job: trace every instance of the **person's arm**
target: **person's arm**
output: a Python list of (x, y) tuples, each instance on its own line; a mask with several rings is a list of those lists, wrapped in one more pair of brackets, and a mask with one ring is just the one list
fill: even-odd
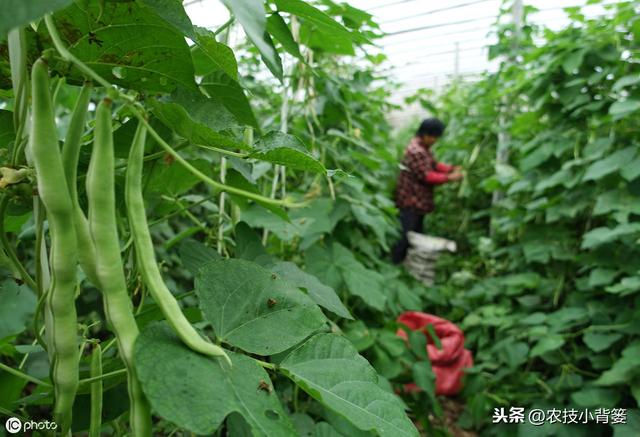
[(454, 170), (455, 166), (447, 164), (441, 162), (437, 162), (435, 168), (438, 172), (445, 173), (450, 173)]
[(429, 184), (437, 185), (442, 184), (443, 184), (449, 181), (449, 179), (448, 174), (443, 172), (432, 170), (433, 171), (428, 171), (425, 175), (425, 181)]

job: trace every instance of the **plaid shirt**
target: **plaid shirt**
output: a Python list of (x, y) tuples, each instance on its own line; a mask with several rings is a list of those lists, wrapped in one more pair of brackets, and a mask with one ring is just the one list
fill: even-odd
[[(430, 148), (424, 147), (418, 137), (414, 137), (410, 142), (406, 150), (402, 163), (402, 169), (399, 175), (395, 195), (396, 207), (403, 209), (411, 209), (419, 213), (424, 214), (434, 211), (434, 200), (433, 191), (434, 183), (443, 183), (448, 180), (444, 174), (451, 171), (450, 166), (437, 163)], [(427, 182), (428, 179), (432, 179), (432, 182)], [(436, 176), (435, 178), (428, 178), (430, 176)]]

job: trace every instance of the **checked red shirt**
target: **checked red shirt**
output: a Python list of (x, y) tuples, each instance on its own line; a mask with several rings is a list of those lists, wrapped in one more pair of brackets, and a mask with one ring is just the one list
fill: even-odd
[(434, 210), (433, 186), (448, 182), (448, 174), (453, 170), (453, 166), (437, 162), (431, 150), (423, 145), (419, 137), (414, 137), (410, 142), (405, 152), (402, 162), (402, 169), (399, 175), (395, 195), (396, 206), (401, 209), (412, 209), (418, 213), (425, 214)]

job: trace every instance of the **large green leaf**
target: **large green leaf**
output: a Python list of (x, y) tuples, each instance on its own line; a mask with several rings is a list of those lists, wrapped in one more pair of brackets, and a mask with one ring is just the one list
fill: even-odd
[(632, 194), (627, 190), (619, 189), (608, 191), (598, 196), (593, 212), (594, 215), (599, 215), (611, 213), (613, 211), (624, 211), (629, 213), (640, 214), (640, 199)]
[(384, 292), (384, 278), (378, 272), (368, 269), (358, 261), (348, 249), (339, 243), (331, 243), (326, 248), (316, 245), (305, 252), (305, 260), (308, 271), (318, 277), (321, 281), (337, 290), (344, 284), (352, 295), (360, 297), (368, 306), (380, 311), (384, 309), (387, 298)]
[(324, 248), (321, 244), (317, 244), (305, 251), (305, 261), (306, 271), (319, 278), (322, 283), (326, 284), (336, 290), (339, 290), (344, 283), (339, 265), (335, 261), (330, 245)]
[[(170, 92), (178, 86), (195, 89), (194, 71), (189, 48), (182, 33), (143, 4), (136, 2), (85, 2), (76, 4), (54, 15), (55, 23), (70, 51), (107, 80), (121, 86), (137, 90)], [(81, 75), (74, 69), (76, 78)]]
[(377, 374), (368, 362), (360, 355), (346, 338), (330, 334), (320, 334), (313, 337), (290, 353), (282, 362), (280, 366), (281, 370), (311, 396), (348, 420), (360, 429), (374, 432), (381, 436), (417, 436), (418, 432), (405, 414), (402, 402), (394, 395), (381, 388), (377, 383)]
[(333, 289), (319, 281), (318, 278), (301, 270), (297, 265), (291, 262), (278, 262), (265, 267), (286, 281), (300, 288), (305, 289), (315, 303), (343, 318), (354, 319), (347, 309), (346, 309)]
[(324, 326), (326, 319), (315, 303), (302, 291), (255, 263), (243, 260), (231, 259), (212, 262), (201, 267), (195, 281), (195, 288), (204, 315), (211, 323), (217, 336), (223, 341), (251, 353), (270, 355), (281, 352), (295, 345)]
[(308, 44), (315, 47), (319, 47), (330, 52), (336, 52), (346, 54), (354, 54), (353, 47), (353, 42), (354, 38), (364, 41), (356, 34), (352, 34), (343, 26), (326, 14), (308, 3), (300, 0), (274, 0), (279, 11), (286, 12), (295, 15), (303, 20), (303, 27), (306, 38), (302, 39)]
[(593, 180), (597, 180), (607, 175), (617, 171), (634, 158), (638, 150), (636, 147), (632, 146), (621, 150), (617, 151), (605, 159), (599, 160), (592, 164), (587, 170), (584, 177), (584, 181)]
[(264, 4), (262, 0), (221, 0), (230, 10), (244, 29), (248, 37), (256, 47), (260, 53), (264, 62), (275, 77), (281, 80), (283, 79), (283, 72), (281, 60), (266, 29), (266, 17)]
[(287, 52), (304, 62), (304, 60), (300, 52), (298, 44), (295, 40), (289, 28), (282, 17), (276, 12), (271, 15), (267, 20), (267, 30), (275, 39), (279, 41), (282, 46)]
[(583, 335), (583, 340), (586, 345), (593, 351), (598, 353), (603, 351), (609, 348), (613, 344), (617, 341), (622, 338), (622, 334), (618, 333), (603, 333), (593, 332), (589, 331)]
[(280, 132), (274, 131), (269, 133), (256, 142), (251, 157), (261, 160), (283, 165), (293, 169), (325, 174), (326, 170), (322, 164), (315, 158), (311, 154), (300, 140), (294, 136)]
[(619, 91), (627, 87), (635, 85), (640, 83), (640, 74), (631, 74), (633, 75), (628, 75), (618, 79), (612, 87), (612, 91)]
[(640, 100), (629, 99), (622, 101), (618, 101), (612, 104), (609, 109), (609, 113), (616, 118), (622, 118), (640, 110)]
[(601, 245), (615, 241), (622, 237), (640, 232), (640, 223), (624, 223), (614, 228), (602, 227), (596, 228), (584, 234), (581, 247), (584, 249), (594, 248)]
[(29, 22), (40, 18), (47, 13), (56, 11), (72, 3), (72, 0), (3, 0), (0, 7), (0, 40), (4, 39), (6, 35), (12, 28), (28, 24)]
[(143, 3), (161, 17), (168, 23), (178, 30), (185, 36), (193, 40), (196, 40), (193, 26), (182, 4), (182, 2), (174, 0), (142, 0)]
[(583, 62), (586, 52), (587, 54), (587, 49), (580, 49), (575, 51), (574, 51), (566, 56), (562, 64), (563, 70), (568, 74), (572, 74), (575, 70), (579, 69)]
[(217, 41), (214, 33), (204, 28), (195, 27), (196, 37), (196, 43), (191, 49), (196, 74), (200, 76), (205, 76), (216, 71), (222, 71), (234, 80), (238, 80), (237, 63), (233, 50), (228, 46)]
[(565, 342), (564, 338), (560, 335), (555, 334), (544, 337), (530, 350), (530, 357), (535, 357), (556, 350), (562, 346), (563, 346)]
[(223, 359), (216, 359), (199, 354), (187, 348), (177, 337), (168, 326), (162, 323), (154, 323), (142, 332), (136, 343), (135, 352), (136, 371), (144, 392), (154, 411), (167, 420), (196, 434), (211, 435), (218, 429), (228, 415), (234, 412), (240, 413), (249, 426), (254, 436), (295, 436), (295, 431), (272, 388), (271, 382), (265, 370), (249, 357), (228, 351), (233, 366), (228, 365)]
[(578, 406), (588, 408), (599, 408), (606, 407), (608, 408), (615, 407), (620, 398), (620, 394), (612, 390), (598, 387), (587, 387), (572, 394), (571, 398)]
[(259, 133), (259, 126), (252, 109), (246, 96), (243, 89), (236, 80), (223, 71), (216, 71), (205, 76), (202, 80), (201, 85), (209, 96), (213, 97), (220, 101), (236, 118), (241, 123), (255, 128)]
[[(174, 197), (187, 191), (202, 181), (195, 176), (188, 170), (178, 162), (164, 162), (160, 162), (153, 166), (149, 175), (147, 186), (148, 192), (154, 192), (168, 194)], [(190, 164), (197, 169), (206, 173), (209, 168), (209, 163), (204, 160), (200, 159), (190, 161)]]
[(194, 143), (218, 147), (224, 147), (233, 149), (249, 147), (234, 136), (230, 129), (238, 126), (236, 119), (219, 100), (207, 97), (196, 91), (180, 88), (170, 96), (158, 99), (150, 99), (150, 103), (154, 111), (154, 115), (170, 128), (183, 137)]
[(205, 245), (201, 242), (189, 239), (180, 244), (179, 251), (180, 256), (183, 266), (194, 276), (197, 274), (201, 267), (212, 261), (220, 260), (221, 256), (212, 248)]
[(254, 228), (263, 228), (268, 230), (284, 242), (291, 242), (295, 236), (300, 234), (301, 219), (293, 220), (288, 220), (288, 217), (282, 215), (264, 208), (257, 205), (251, 205), (241, 211), (241, 219)]
[(0, 302), (3, 302), (0, 306), (0, 339), (13, 335), (20, 334), (28, 325), (33, 316), (36, 305), (36, 298), (33, 292), (26, 286), (18, 286), (13, 280), (7, 279), (0, 283)]
[(624, 349), (621, 358), (616, 361), (611, 368), (602, 374), (596, 382), (599, 385), (607, 386), (612, 385), (629, 383), (634, 376), (640, 375), (640, 360), (637, 359), (640, 355), (640, 341), (636, 340)]

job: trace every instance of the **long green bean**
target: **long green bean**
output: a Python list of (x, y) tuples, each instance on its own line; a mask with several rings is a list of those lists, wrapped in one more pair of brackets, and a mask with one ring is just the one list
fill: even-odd
[(161, 309), (170, 326), (187, 346), (200, 353), (216, 357), (223, 357), (230, 362), (228, 357), (222, 348), (207, 341), (200, 336), (183, 314), (179, 305), (165, 284), (158, 268), (146, 216), (142, 191), (142, 174), (144, 147), (146, 136), (146, 123), (140, 123), (136, 132), (130, 152), (126, 178), (125, 198), (129, 219), (130, 226), (136, 252), (137, 264), (143, 279), (155, 301)]
[(32, 70), (32, 111), (33, 117), (30, 129), (29, 142), (37, 177), (38, 192), (47, 212), (51, 242), (50, 258), (52, 279), (47, 298), (46, 313), (51, 331), (47, 336), (50, 342), (49, 347), (52, 358), (51, 377), (54, 384), (55, 403), (54, 408), (54, 416), (64, 436), (68, 433), (71, 425), (72, 408), (78, 387), (78, 366), (77, 317), (74, 304), (76, 284), (77, 247), (75, 231), (73, 224), (73, 208), (66, 181), (58, 144), (54, 113), (49, 88), (49, 78), (46, 64), (41, 60), (36, 60)]
[(102, 417), (103, 382), (101, 377), (102, 375), (102, 352), (99, 344), (95, 344), (92, 353), (91, 357), (90, 376), (97, 379), (91, 383), (91, 389), (90, 393), (91, 401), (89, 437), (100, 437), (101, 433)]
[(89, 206), (89, 227), (91, 236), (96, 248), (96, 270), (99, 286), (103, 293), (106, 317), (116, 335), (119, 351), (127, 369), (130, 404), (130, 421), (134, 436), (146, 436), (151, 434), (151, 426), (149, 406), (145, 398), (138, 380), (134, 364), (134, 345), (139, 332), (133, 313), (132, 305), (128, 293), (120, 251), (116, 219), (114, 153), (111, 116), (111, 100), (105, 99), (97, 107), (94, 135), (94, 145), (86, 181)]
[(95, 247), (91, 239), (88, 222), (86, 217), (79, 204), (77, 186), (77, 170), (82, 138), (84, 131), (92, 87), (90, 83), (85, 83), (76, 102), (62, 150), (62, 159), (69, 190), (74, 209), (74, 223), (78, 245), (78, 252), (80, 265), (91, 282), (98, 286), (98, 279), (95, 267)]

